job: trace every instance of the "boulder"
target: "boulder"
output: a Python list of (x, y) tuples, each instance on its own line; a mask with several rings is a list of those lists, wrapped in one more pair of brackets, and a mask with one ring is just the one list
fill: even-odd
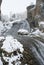
[(29, 25), (27, 20), (22, 20), (19, 22), (20, 21), (14, 22), (12, 24), (11, 30), (10, 28), (6, 33), (3, 34), (4, 36), (11, 35), (14, 37), (19, 37), (18, 32), (19, 29), (24, 29), (28, 31), (29, 33), (30, 31), (30, 25)]

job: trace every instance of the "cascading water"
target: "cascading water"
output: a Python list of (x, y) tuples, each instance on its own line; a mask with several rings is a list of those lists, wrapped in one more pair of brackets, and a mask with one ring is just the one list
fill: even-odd
[(44, 65), (44, 43), (38, 40), (33, 38), (32, 49), (31, 49), (36, 59), (39, 61), (40, 65)]
[[(36, 31), (36, 33), (34, 33), (34, 35), (31, 36), (31, 35), (18, 35), (18, 31), (19, 29), (24, 29), (30, 31), (30, 28), (27, 21), (26, 20), (25, 21), (21, 21), (21, 22), (14, 22), (13, 25), (10, 30), (8, 30), (7, 32), (5, 32), (5, 34), (2, 35), (7, 36), (7, 35), (12, 35), (14, 38), (18, 39), (24, 45), (24, 48), (29, 48), (30, 49), (31, 48), (31, 51), (33, 53), (32, 55), (34, 55), (35, 58), (39, 61), (40, 65), (44, 65), (44, 39), (41, 38), (43, 36), (44, 37), (43, 35), (40, 37), (41, 32), (39, 30), (38, 31)], [(33, 37), (35, 35), (35, 38)], [(37, 38), (38, 35), (39, 37)], [(38, 33), (37, 35), (36, 33)], [(26, 24), (24, 25), (24, 24)], [(40, 34), (39, 34), (40, 33)], [(41, 39), (40, 39), (41, 38)], [(43, 42), (42, 41), (43, 41)], [(39, 65), (39, 64), (38, 65)]]

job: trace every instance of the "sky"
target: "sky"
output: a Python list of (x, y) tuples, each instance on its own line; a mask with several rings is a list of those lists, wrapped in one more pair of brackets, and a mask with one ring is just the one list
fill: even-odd
[(4, 0), (2, 1), (1, 10), (3, 15), (8, 15), (8, 16), (12, 13), (20, 13), (26, 11), (26, 7), (33, 3), (34, 5), (36, 2), (36, 0)]

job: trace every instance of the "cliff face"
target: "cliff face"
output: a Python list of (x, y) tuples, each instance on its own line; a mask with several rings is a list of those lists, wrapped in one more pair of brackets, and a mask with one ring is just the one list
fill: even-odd
[(1, 19), (1, 6), (2, 0), (0, 0), (0, 21)]
[(36, 3), (36, 15), (40, 15), (42, 21), (43, 19), (44, 21), (44, 0), (37, 0)]
[(27, 7), (27, 18), (29, 22), (32, 22), (32, 20), (37, 19), (39, 21), (44, 21), (44, 0), (36, 0), (36, 5), (31, 5)]
[(2, 1), (3, 0), (0, 0), (0, 6), (2, 2)]

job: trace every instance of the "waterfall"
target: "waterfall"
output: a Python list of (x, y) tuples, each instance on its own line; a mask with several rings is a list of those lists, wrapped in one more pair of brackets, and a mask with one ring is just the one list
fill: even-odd
[(39, 61), (40, 65), (44, 65), (44, 43), (36, 39), (33, 39), (32, 47), (32, 51), (37, 60)]

